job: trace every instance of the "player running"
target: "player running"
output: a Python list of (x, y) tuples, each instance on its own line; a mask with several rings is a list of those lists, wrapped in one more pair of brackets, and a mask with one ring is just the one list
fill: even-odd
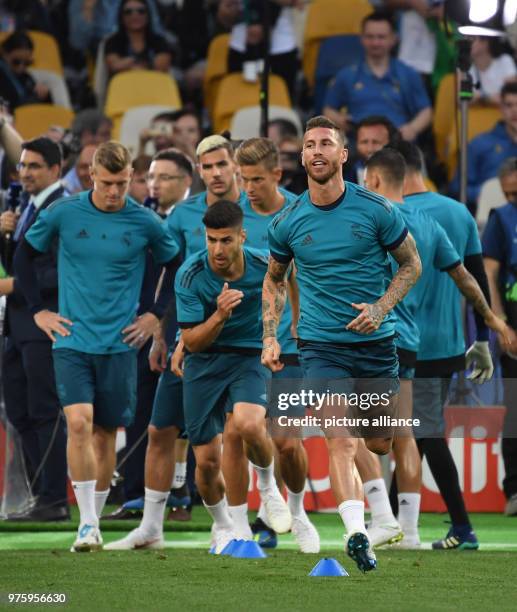
[[(390, 396), (392, 409), (398, 393), (398, 364), (394, 341), (394, 317), (390, 312), (415, 283), (420, 274), (420, 262), (416, 248), (399, 211), (386, 200), (359, 187), (343, 181), (341, 169), (347, 158), (343, 136), (334, 123), (323, 117), (316, 117), (307, 123), (303, 144), (302, 162), (308, 174), (309, 189), (292, 206), (275, 218), (269, 231), (271, 257), (263, 288), (263, 362), (273, 371), (279, 371), (281, 348), (276, 337), (285, 299), (285, 277), (291, 262), (295, 262), (300, 293), (300, 321), (298, 327), (301, 362), (306, 378), (316, 380), (370, 379), (369, 390), (375, 389)], [(354, 464), (358, 441), (354, 432), (326, 430), (330, 462), (330, 480), (339, 511), (347, 532), (345, 550), (363, 572), (375, 569), (376, 563), (365, 528), (362, 488)], [(379, 434), (371, 429), (366, 445), (375, 452), (385, 455), (391, 448), (391, 431)], [(396, 260), (400, 267), (386, 290), (385, 271), (388, 251)]]
[[(420, 419), (421, 426), (415, 434), (420, 452), (427, 460), (431, 471), (446, 505), (452, 521), (452, 526), (444, 539), (433, 542), (433, 548), (441, 550), (468, 550), (477, 549), (479, 545), (468, 516), (460, 487), (457, 469), (445, 437), (444, 407), (453, 373), (474, 365), (473, 371), (469, 378), (481, 383), (490, 378), (493, 372), (493, 365), (488, 344), (488, 330), (482, 316), (476, 314), (477, 341), (468, 349), (465, 360), (465, 346), (460, 295), (451, 279), (437, 271), (431, 271), (428, 282), (420, 288), (421, 296), (416, 320), (420, 331), (420, 343), (413, 387), (414, 392), (413, 403), (415, 417)], [(406, 161), (407, 169), (404, 186), (404, 201), (414, 207), (424, 211), (441, 225), (469, 271), (479, 284), (488, 303), (490, 298), (488, 283), (483, 265), (482, 251), (476, 224), (472, 216), (463, 204), (439, 194), (427, 191), (422, 174), (423, 166), (421, 153), (416, 145), (405, 142), (399, 144), (397, 148)], [(501, 339), (503, 347), (507, 347), (511, 337), (506, 335), (507, 340)]]
[(261, 333), (260, 314), (260, 296), (262, 279), (267, 267), (267, 260), (259, 251), (242, 246), (246, 237), (242, 227), (243, 213), (238, 205), (224, 200), (211, 205), (203, 219), (206, 229), (208, 253), (202, 252), (188, 259), (180, 269), (175, 285), (179, 324), (188, 353), (185, 358), (184, 377), (185, 426), (196, 457), (196, 482), (206, 508), (214, 520), (215, 552), (219, 553), (235, 535), (225, 495), (225, 487), (221, 472), (221, 436), (225, 423), (227, 400), (231, 403), (233, 410), (232, 420), (245, 445), (246, 454), (257, 472), (259, 489), (269, 522), (274, 530), (282, 534), (291, 528), (291, 514), (276, 485), (273, 467), (273, 445), (266, 431), (267, 379), (270, 373), (260, 362)]
[[(297, 196), (279, 187), (282, 172), (280, 167), (278, 150), (272, 141), (266, 138), (252, 138), (243, 142), (236, 151), (236, 161), (240, 167), (242, 186), (248, 198), (242, 204), (244, 215), (244, 228), (246, 232), (246, 244), (254, 248), (261, 249), (267, 256), (269, 251), (268, 234), (268, 227), (275, 215), (296, 200)], [(303, 553), (319, 553), (320, 542), (318, 533), (305, 511), (303, 503), (308, 466), (307, 455), (300, 436), (293, 435), (288, 437), (273, 436), (273, 440), (278, 451), (280, 470), (287, 489), (287, 499), (293, 518), (292, 531)], [(273, 374), (273, 379), (298, 380), (303, 378), (299, 362), (293, 327), (291, 303), (298, 299), (295, 275), (291, 272), (288, 278), (288, 288), (289, 296), (279, 327), (279, 339), (282, 349), (281, 361), (283, 368)], [(261, 504), (256, 521), (252, 527), (263, 538), (276, 538), (269, 528), (265, 508)], [(259, 543), (269, 545), (268, 540), (259, 539)]]
[[(366, 163), (365, 186), (372, 191), (387, 198), (400, 210), (415, 241), (422, 263), (422, 275), (415, 287), (393, 310), (397, 316), (396, 331), (396, 343), (400, 366), (401, 390), (399, 416), (406, 419), (412, 417), (412, 384), (419, 345), (420, 332), (416, 323), (416, 315), (422, 299), (421, 291), (426, 285), (433, 270), (447, 272), (466, 299), (473, 304), (488, 326), (505, 338), (512, 332), (490, 309), (477, 282), (466, 269), (443, 229), (434, 219), (418, 208), (403, 200), (403, 191), (406, 169), (404, 158), (394, 149), (388, 147), (374, 154)], [(372, 514), (372, 523), (368, 531), (373, 547), (401, 540), (399, 546), (403, 548), (419, 548), (418, 520), (419, 516), (421, 480), (421, 462), (411, 427), (398, 431), (393, 443), (398, 489), (399, 521), (395, 519), (389, 501), (378, 458), (361, 446), (356, 461)], [(396, 263), (391, 259), (392, 274), (396, 271)]]

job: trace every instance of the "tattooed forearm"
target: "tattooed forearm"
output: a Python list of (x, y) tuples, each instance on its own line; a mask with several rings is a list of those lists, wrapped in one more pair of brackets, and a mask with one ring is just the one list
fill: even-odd
[(382, 310), (384, 316), (400, 302), (419, 278), (421, 273), (421, 263), (414, 239), (409, 233), (405, 240), (398, 248), (391, 251), (391, 254), (398, 263), (399, 267), (383, 297), (376, 303)]
[(288, 265), (281, 264), (270, 258), (268, 270), (264, 278), (262, 296), (263, 338), (276, 337), (277, 329), (285, 306), (287, 289), (287, 283), (285, 277)]
[(477, 281), (468, 271), (463, 264), (462, 264), (449, 271), (449, 274), (454, 281), (460, 291), (483, 319), (487, 319), (494, 315)]

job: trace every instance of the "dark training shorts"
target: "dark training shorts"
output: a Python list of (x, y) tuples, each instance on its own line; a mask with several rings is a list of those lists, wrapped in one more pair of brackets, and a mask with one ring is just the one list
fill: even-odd
[(232, 407), (239, 403), (249, 403), (267, 407), (267, 383), (272, 373), (260, 363), (260, 355), (252, 356), (235, 353), (196, 353), (187, 355), (185, 359), (183, 392), (185, 423), (188, 438), (193, 445), (208, 444), (214, 437), (224, 430), (228, 402)]
[(55, 349), (53, 353), (56, 386), (61, 405), (65, 407), (75, 404), (92, 404), (94, 408), (93, 420), (96, 425), (108, 428), (127, 427), (132, 423), (136, 409), (137, 375), (137, 354), (134, 350), (111, 354), (91, 354), (69, 349)]

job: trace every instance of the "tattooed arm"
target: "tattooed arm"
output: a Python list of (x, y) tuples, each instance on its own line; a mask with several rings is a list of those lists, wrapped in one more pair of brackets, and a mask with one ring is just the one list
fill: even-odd
[(398, 269), (384, 295), (375, 304), (352, 304), (353, 308), (362, 311), (346, 328), (364, 334), (370, 334), (379, 328), (384, 318), (405, 296), (418, 279), (421, 273), (421, 261), (413, 237), (409, 233), (400, 246), (390, 252), (399, 265)]
[(502, 319), (495, 315), (484, 296), (480, 286), (474, 277), (468, 271), (462, 263), (452, 270), (448, 270), (448, 273), (454, 281), (459, 290), (478, 313), (484, 320), (487, 326), (493, 330), (498, 334), (500, 343), (503, 350), (510, 350), (512, 342), (515, 342), (515, 334), (506, 324)]
[(297, 327), (299, 319), (300, 309), (299, 290), (296, 278), (296, 268), (293, 263), (293, 268), (288, 278), (288, 283), (287, 287), (288, 297), (291, 307), (292, 316), (291, 331), (292, 338), (298, 338)]
[(287, 285), (286, 274), (289, 267), (289, 263), (285, 264), (277, 261), (270, 256), (268, 269), (264, 278), (262, 293), (263, 344), (262, 357), (262, 363), (273, 371), (280, 371), (283, 367), (279, 360), (280, 354), (280, 346), (276, 337), (278, 327), (285, 305), (287, 290)]

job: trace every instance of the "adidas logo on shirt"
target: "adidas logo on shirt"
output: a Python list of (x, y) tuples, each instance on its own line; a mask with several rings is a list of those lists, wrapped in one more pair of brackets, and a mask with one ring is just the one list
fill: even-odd
[(89, 236), (88, 232), (84, 229), (83, 229), (77, 234), (77, 238), (81, 238), (81, 239), (85, 238), (89, 238)]
[(407, 500), (403, 499), (404, 500), (401, 500), (399, 504), (400, 506), (405, 505), (409, 505), (409, 502)]
[(302, 246), (307, 246), (313, 243), (314, 242), (312, 237), (309, 233), (303, 240), (301, 243)]

